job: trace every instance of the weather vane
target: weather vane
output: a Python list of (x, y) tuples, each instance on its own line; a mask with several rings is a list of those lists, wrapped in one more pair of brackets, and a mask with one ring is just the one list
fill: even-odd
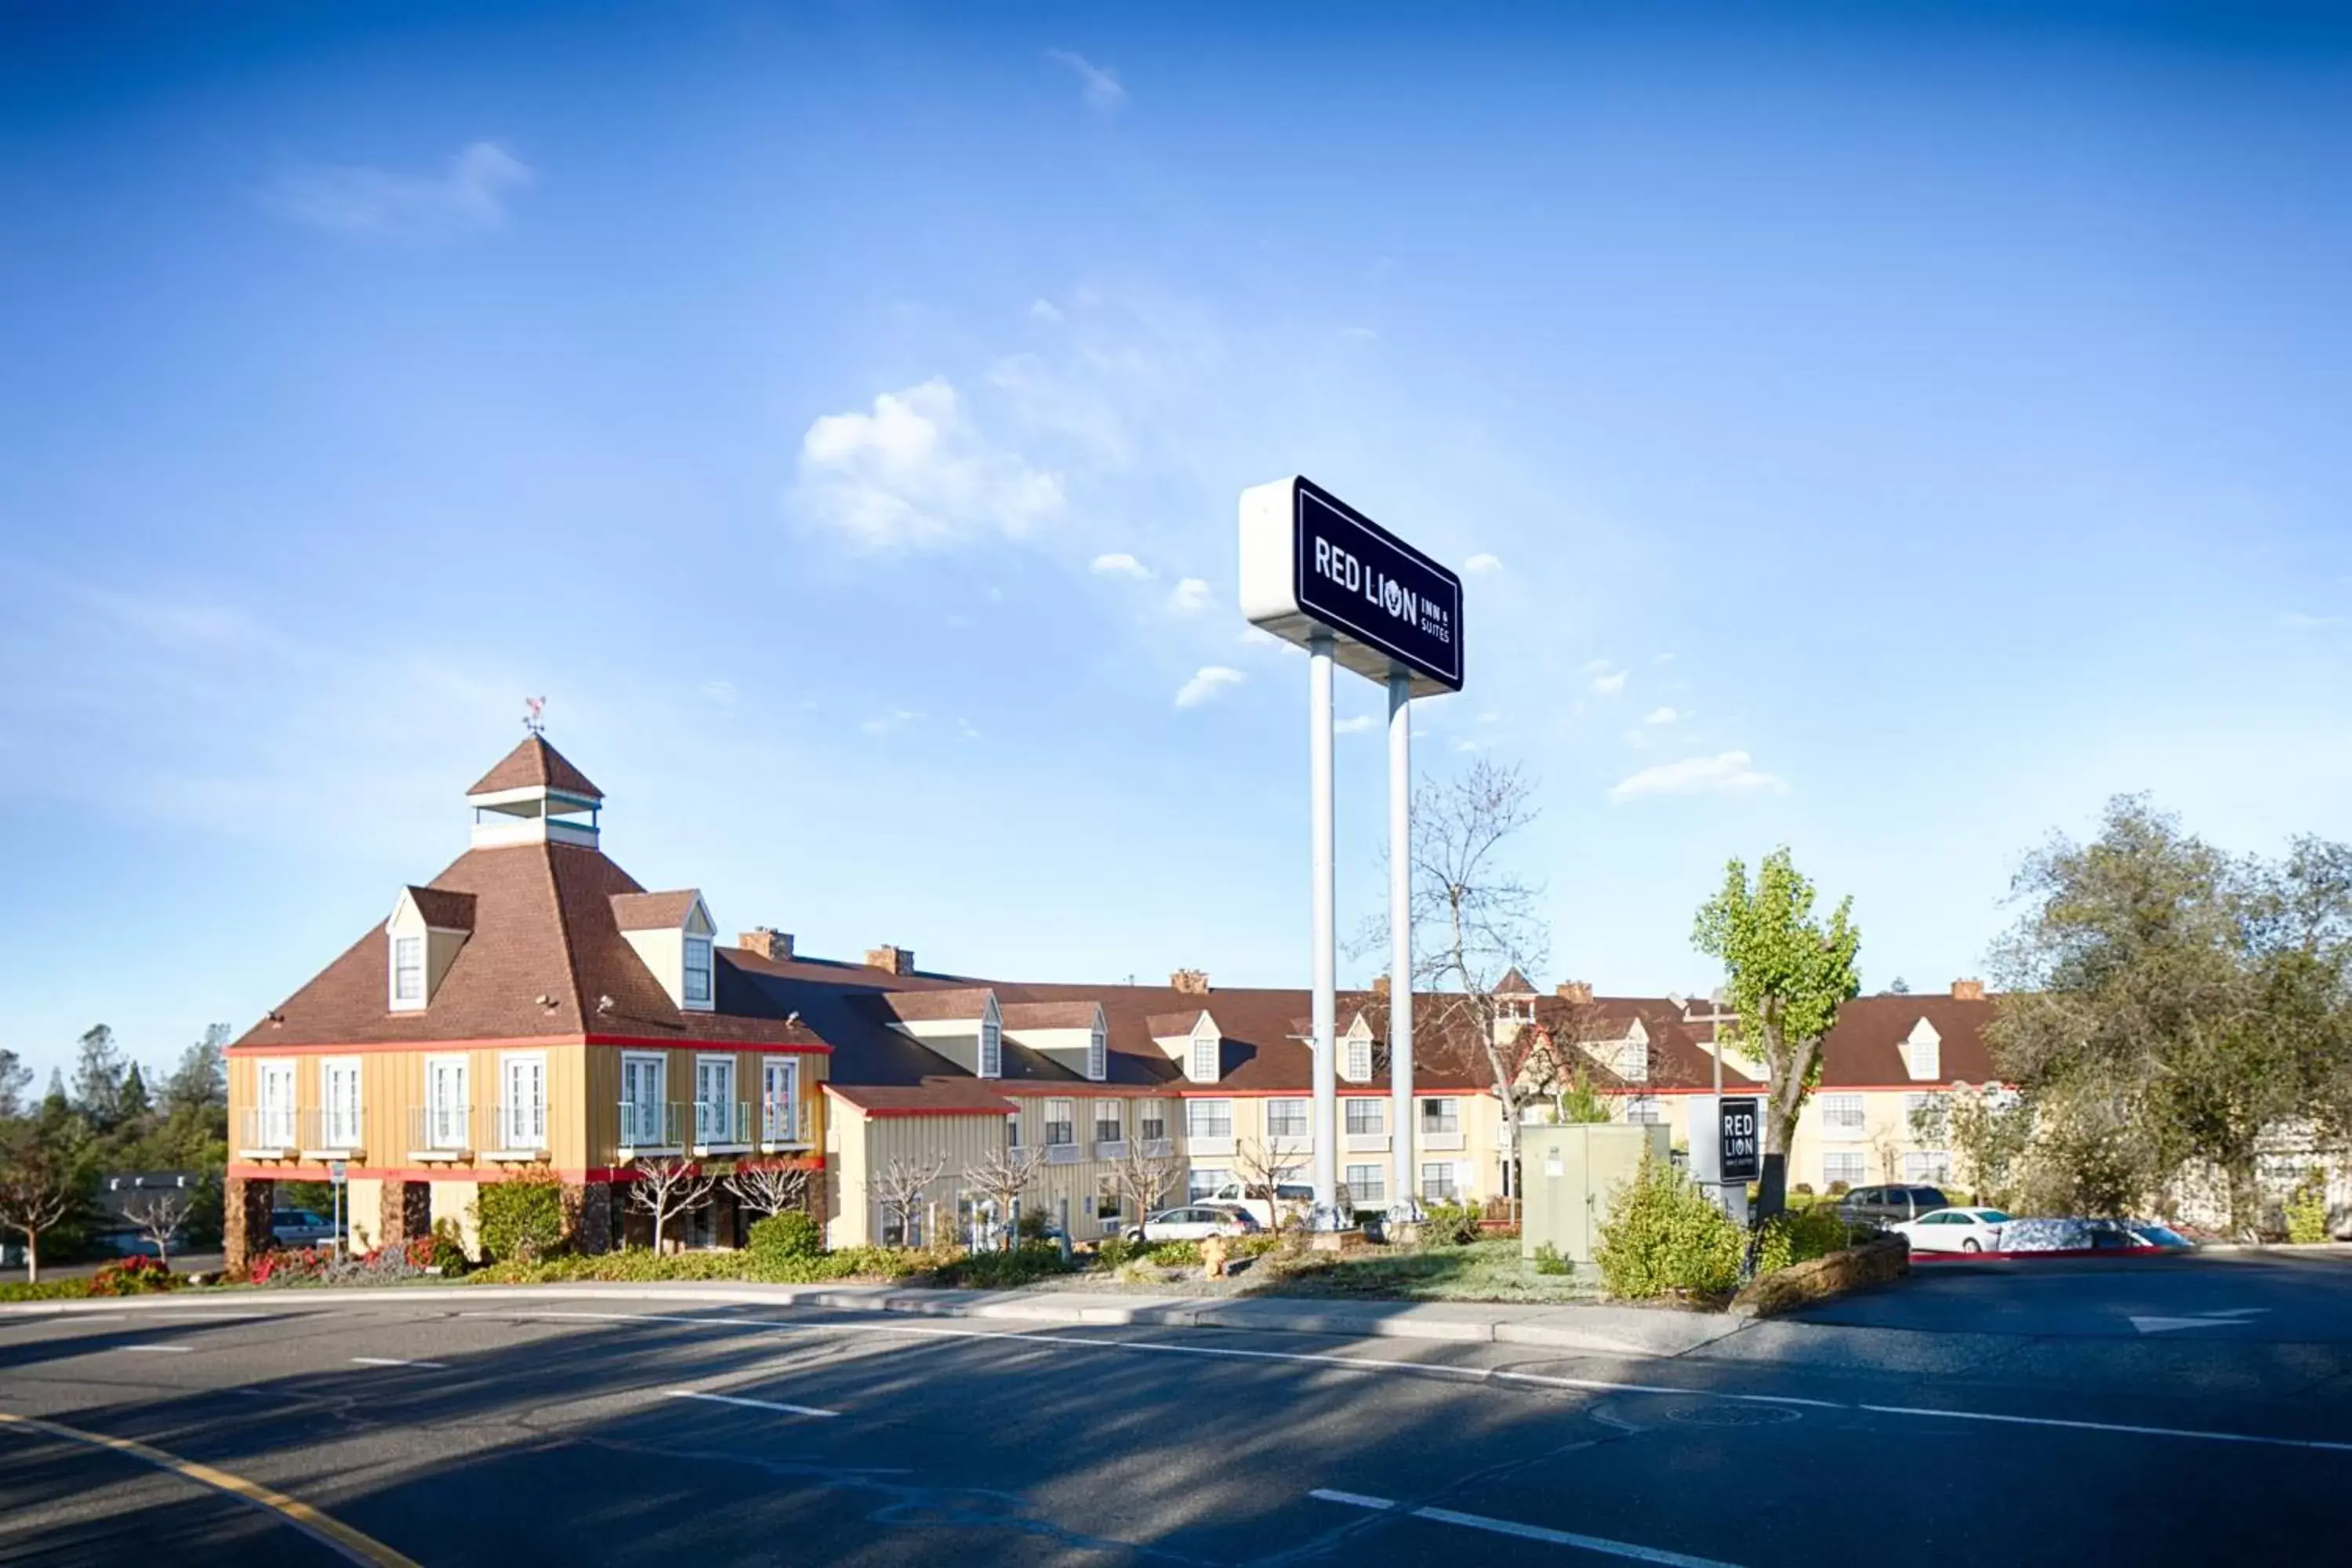
[(524, 700), (527, 712), (522, 721), (528, 732), (536, 735), (543, 733), (543, 710), (546, 699), (541, 697), (527, 697)]

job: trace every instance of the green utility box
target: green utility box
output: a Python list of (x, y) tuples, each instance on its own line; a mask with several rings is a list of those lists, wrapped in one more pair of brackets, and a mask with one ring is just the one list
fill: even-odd
[(1664, 1124), (1599, 1123), (1521, 1127), (1522, 1257), (1531, 1258), (1548, 1242), (1561, 1258), (1580, 1263), (1591, 1262), (1615, 1188), (1634, 1179), (1645, 1152), (1660, 1164), (1671, 1160), (1670, 1131)]

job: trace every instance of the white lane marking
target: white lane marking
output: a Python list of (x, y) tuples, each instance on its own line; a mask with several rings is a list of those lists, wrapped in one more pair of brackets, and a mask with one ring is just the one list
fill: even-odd
[[(1415, 1507), (1402, 1510), (1412, 1517), (1675, 1568), (1734, 1568), (1721, 1561), (1435, 1507)], [(1394, 1500), (1329, 1489), (1315, 1489), (1307, 1495), (1318, 1500), (1379, 1511), (1399, 1510)]]
[(1864, 1404), (1856, 1407), (1866, 1412), (1920, 1417), (1939, 1417), (2119, 1434), (2226, 1442), (2352, 1453), (2352, 1442), (2299, 1438), (1989, 1413), (1918, 1407), (1886, 1406)]
[(123, 1352), (137, 1353), (187, 1353), (194, 1348), (185, 1345), (138, 1343), (122, 1345), (116, 1348)]
[(436, 1369), (444, 1369), (447, 1363), (426, 1360), (409, 1360), (392, 1358), (363, 1356), (354, 1356), (350, 1359), (355, 1364), (380, 1367), (412, 1367)]
[(2186, 1329), (2222, 1326), (2231, 1321), (2218, 1318), (2158, 1316), (2155, 1315), (2133, 1315), (2128, 1319), (2137, 1331), (2144, 1335)]
[(688, 1399), (729, 1405), (761, 1409), (815, 1417), (835, 1417), (841, 1412), (786, 1403), (678, 1389), (664, 1390), (667, 1397)]
[(1082, 1336), (991, 1330), (855, 1322), (792, 1323), (770, 1321), (633, 1314), (517, 1310), (463, 1314), (500, 1319), (559, 1318), (614, 1321), (662, 1321), (743, 1328), (779, 1332), (858, 1332), (916, 1337), (1007, 1341), (1119, 1351), (1141, 1351), (1222, 1358), (1262, 1359), (1329, 1366), (1349, 1371), (1401, 1373), (1475, 1383), (1495, 1382), (1549, 1384), (1591, 1392), (1645, 1394), (1733, 1402), (1794, 1405), (1921, 1417), (1939, 1416), (2108, 1432), (2352, 1452), (2352, 1443), (2100, 1423), (1968, 1411), (1848, 1404), (1789, 1396), (1725, 1393), (1703, 1389), (1554, 1377), (1500, 1369), (1473, 1368), (1399, 1360), (1101, 1339)]

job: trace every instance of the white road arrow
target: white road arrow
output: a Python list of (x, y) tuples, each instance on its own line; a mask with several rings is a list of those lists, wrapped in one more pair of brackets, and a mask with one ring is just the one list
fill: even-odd
[(2143, 1334), (2168, 1331), (2177, 1330), (2231, 1325), (2239, 1321), (2239, 1314), (2231, 1314), (2198, 1317), (2149, 1316), (2133, 1315), (2128, 1319), (2137, 1331)]

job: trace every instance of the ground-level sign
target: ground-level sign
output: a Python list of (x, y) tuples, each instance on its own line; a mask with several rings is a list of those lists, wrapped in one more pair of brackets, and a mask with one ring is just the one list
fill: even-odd
[(1756, 1181), (1760, 1177), (1760, 1152), (1759, 1102), (1754, 1097), (1722, 1098), (1717, 1100), (1719, 1165), (1718, 1179), (1726, 1183)]

